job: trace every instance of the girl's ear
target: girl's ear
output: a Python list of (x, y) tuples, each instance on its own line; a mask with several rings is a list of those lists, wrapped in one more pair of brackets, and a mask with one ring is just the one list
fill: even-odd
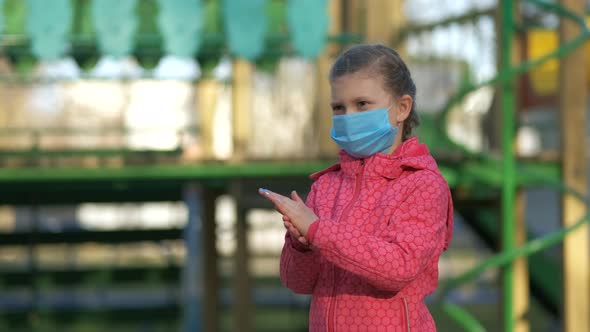
[(408, 117), (412, 109), (413, 103), (413, 101), (412, 97), (406, 94), (402, 96), (399, 100), (398, 107), (397, 117), (396, 119), (397, 123), (401, 123), (405, 121)]

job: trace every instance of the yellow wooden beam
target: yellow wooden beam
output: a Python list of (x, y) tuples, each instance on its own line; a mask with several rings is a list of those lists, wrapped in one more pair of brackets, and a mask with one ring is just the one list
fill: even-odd
[[(514, 326), (514, 332), (530, 332), (530, 323), (528, 320), (529, 302), (530, 292), (528, 264), (527, 256), (515, 260), (513, 263), (513, 299), (514, 303), (513, 307)], [(526, 199), (524, 191), (518, 189), (515, 199), (515, 225), (514, 234), (517, 247), (525, 244), (527, 240), (527, 231), (525, 214), (526, 204)], [(513, 40), (512, 45), (512, 64), (520, 63), (522, 59), (522, 50), (523, 42), (521, 37), (517, 34)], [(517, 2), (514, 7), (516, 22), (522, 22), (522, 16)]]
[[(586, 53), (582, 47), (561, 60), (559, 74), (559, 101), (561, 124), (562, 177), (565, 185), (585, 194), (587, 193), (587, 161), (588, 153), (586, 141), (586, 120), (587, 108)], [(586, 224), (565, 239), (563, 246), (564, 284), (564, 332), (590, 331), (590, 248), (589, 229)], [(571, 195), (564, 194), (562, 202), (563, 206), (563, 226), (570, 226), (586, 214), (586, 205)], [(561, 20), (560, 29), (560, 39), (562, 43), (575, 38), (580, 32), (580, 28), (574, 23), (568, 20)], [(585, 14), (585, 0), (561, 0), (562, 5), (577, 13)]]
[(233, 62), (232, 103), (232, 115), (234, 148), (233, 159), (237, 161), (242, 160), (246, 157), (251, 128), (251, 120), (252, 112), (251, 112), (253, 96), (253, 81), (254, 65), (248, 61), (243, 59), (235, 59)]
[[(6, 84), (2, 82), (0, 85), (0, 126), (10, 126), (8, 119), (9, 119), (8, 113), (15, 110), (10, 110), (7, 106), (5, 100), (11, 100), (7, 90), (5, 87)], [(9, 62), (5, 58), (0, 55), (0, 75), (6, 75), (10, 73), (10, 67)]]
[(213, 132), (214, 118), (219, 95), (220, 83), (216, 80), (208, 79), (204, 79), (197, 83), (197, 113), (199, 118), (200, 144), (202, 150), (200, 155), (205, 159), (214, 159), (213, 142)]
[[(404, 0), (370, 0), (365, 2), (366, 9), (365, 28), (365, 35), (367, 43), (380, 43), (391, 46), (394, 37), (398, 35), (402, 28), (407, 24), (407, 20), (404, 14)], [(403, 51), (403, 46), (396, 45), (397, 51)]]
[(365, 0), (344, 0), (344, 6), (342, 9), (342, 29), (347, 32), (356, 32), (360, 34), (364, 34), (364, 28), (360, 25), (364, 20), (364, 8)]
[[(315, 117), (317, 125), (316, 131), (318, 136), (320, 151), (320, 155), (325, 156), (334, 157), (338, 150), (338, 146), (334, 143), (329, 134), (332, 126), (332, 114), (330, 109), (331, 93), (328, 76), (331, 66), (341, 49), (335, 45), (328, 45), (325, 49), (322, 55), (319, 56), (316, 63), (317, 73), (317, 90), (315, 110)], [(342, 4), (340, 0), (330, 0), (328, 6), (328, 10), (330, 17), (329, 35), (335, 35), (341, 33), (342, 29)]]
[[(514, 279), (514, 306), (515, 328), (514, 332), (526, 332), (530, 331), (530, 324), (527, 318), (527, 314), (529, 310), (529, 274), (526, 256), (514, 261), (513, 265)], [(515, 232), (516, 245), (520, 246), (526, 243), (527, 239), (527, 235), (525, 219), (525, 211), (526, 203), (525, 194), (522, 190), (518, 190), (516, 198), (515, 211), (515, 219), (516, 223)]]

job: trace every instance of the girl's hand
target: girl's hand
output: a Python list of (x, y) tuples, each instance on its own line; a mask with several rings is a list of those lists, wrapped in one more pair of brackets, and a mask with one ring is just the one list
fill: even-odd
[(283, 223), (285, 227), (290, 234), (290, 235), (293, 239), (297, 240), (302, 244), (306, 246), (310, 245), (309, 244), (306, 238), (303, 236), (301, 234), (293, 225), (288, 217), (283, 215), (282, 220), (283, 218)]
[(288, 218), (288, 222), (284, 220), (285, 227), (293, 234), (289, 227), (292, 226), (301, 236), (305, 238), (310, 225), (318, 219), (318, 217), (311, 209), (307, 207), (303, 201), (295, 191), (291, 191), (291, 198), (260, 188), (259, 192), (261, 195), (268, 199), (274, 204), (276, 209), (284, 216)]

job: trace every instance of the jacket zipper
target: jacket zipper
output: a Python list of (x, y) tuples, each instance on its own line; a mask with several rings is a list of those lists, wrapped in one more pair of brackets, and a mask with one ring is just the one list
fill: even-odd
[(404, 308), (405, 321), (406, 321), (407, 332), (410, 332), (410, 328), (409, 313), (407, 301), (405, 297), (403, 297), (402, 300), (403, 300)]
[[(361, 166), (357, 177), (356, 175), (356, 180), (352, 199), (349, 202), (343, 211), (339, 219), (338, 218), (338, 223), (346, 216), (359, 195), (362, 183), (364, 171), (365, 162), (364, 158), (359, 161)], [(336, 300), (335, 298), (336, 282), (337, 284), (336, 275), (336, 268), (337, 267), (333, 266), (333, 273), (334, 283), (332, 289), (332, 294), (329, 307), (328, 316), (328, 326), (327, 331), (330, 332), (334, 331), (334, 309)]]

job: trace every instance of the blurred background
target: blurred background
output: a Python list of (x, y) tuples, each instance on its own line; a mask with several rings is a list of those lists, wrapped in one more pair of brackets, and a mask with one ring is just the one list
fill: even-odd
[[(456, 210), (453, 246), (439, 260), (441, 285), (461, 279), (468, 270), (531, 239), (554, 234), (563, 226), (573, 225), (588, 213), (585, 204), (562, 193), (564, 187), (583, 194), (590, 188), (587, 138), (590, 132), (587, 96), (590, 79), (588, 31), (583, 29), (590, 2), (583, 0), (541, 1), (471, 0), (0, 0), (0, 331), (306, 331), (310, 297), (292, 294), (277, 278), (284, 231), (280, 217), (256, 192), (258, 186), (285, 193), (294, 188), (305, 195), (311, 183), (307, 176), (336, 162), (338, 149), (329, 136), (331, 119), (328, 71), (336, 55), (356, 42), (379, 42), (397, 49), (407, 62), (418, 89), (417, 104), (422, 123), (416, 134), (429, 146), (452, 189)], [(487, 331), (590, 331), (590, 250), (586, 225), (564, 244), (545, 243), (550, 248), (499, 267), (497, 263), (427, 300), (440, 331), (463, 331), (466, 320), (454, 320), (445, 302), (466, 309)]]

